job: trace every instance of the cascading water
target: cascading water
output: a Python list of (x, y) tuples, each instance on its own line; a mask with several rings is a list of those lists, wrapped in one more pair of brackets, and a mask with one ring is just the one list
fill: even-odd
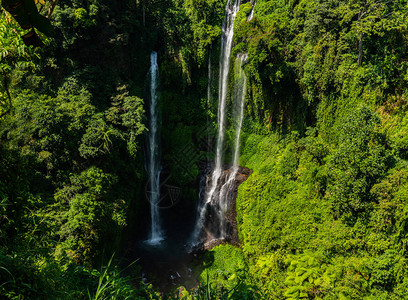
[(206, 196), (206, 203), (211, 202), (222, 172), (223, 158), (224, 136), (225, 135), (226, 103), (228, 84), (228, 79), (230, 64), (230, 57), (234, 32), (233, 31), (235, 17), (240, 7), (240, 0), (236, 0), (232, 6), (229, 0), (226, 7), (226, 16), (223, 23), (221, 46), (220, 67), (219, 82), (219, 86), (218, 90), (219, 94), (218, 101), (218, 126), (217, 141), (215, 163), (215, 167), (212, 176), (209, 190)]
[[(196, 245), (199, 243), (199, 237), (204, 227), (206, 213), (211, 208), (211, 202), (218, 198), (219, 194), (217, 191), (217, 187), (223, 171), (223, 155), (225, 128), (226, 116), (226, 102), (228, 86), (228, 81), (230, 65), (230, 59), (233, 37), (233, 29), (235, 17), (240, 7), (240, 0), (236, 0), (232, 5), (230, 0), (229, 0), (226, 7), (226, 15), (223, 23), (222, 32), (221, 48), (219, 68), (218, 103), (218, 126), (216, 150), (215, 165), (209, 181), (206, 185), (205, 194), (198, 209), (198, 216), (191, 240), (191, 244)], [(222, 211), (218, 210), (222, 215)]]
[[(206, 210), (205, 194), (206, 190), (207, 183), (205, 180), (209, 172), (208, 167), (204, 173), (200, 180), (199, 191), (199, 197), (200, 205), (197, 210), (197, 219), (193, 233), (191, 239), (190, 244), (194, 246), (197, 243), (200, 232), (204, 226), (204, 217)], [(208, 64), (208, 73), (207, 96), (207, 109), (210, 110), (212, 95), (211, 91), (212, 79), (211, 57), (209, 57)], [(207, 140), (207, 146), (210, 147), (211, 141), (211, 137), (208, 133)], [(207, 126), (210, 126), (210, 121), (207, 115)]]
[(239, 55), (236, 60), (235, 65), (235, 77), (233, 97), (234, 103), (233, 119), (234, 121), (235, 140), (233, 154), (233, 163), (228, 176), (224, 184), (220, 190), (219, 202), (221, 215), (220, 223), (221, 238), (225, 238), (227, 234), (226, 229), (227, 231), (226, 221), (224, 217), (227, 210), (227, 201), (232, 195), (235, 184), (235, 180), (239, 169), (240, 141), (241, 130), (243, 121), (246, 84), (246, 77), (241, 65), (246, 61), (248, 55)]
[(158, 134), (160, 122), (159, 116), (158, 99), (157, 93), (159, 76), (157, 58), (157, 53), (153, 51), (150, 56), (151, 66), (149, 73), (150, 75), (150, 98), (149, 121), (148, 127), (149, 130), (147, 140), (148, 140), (147, 151), (148, 155), (147, 166), (149, 185), (149, 190), (148, 195), (150, 203), (151, 223), (151, 230), (149, 239), (146, 242), (151, 245), (158, 245), (164, 239), (161, 227), (159, 212), (160, 190), (160, 176), (161, 170), (159, 152), (159, 134)]
[(256, 5), (256, 0), (252, 5), (252, 0), (251, 2), (252, 6), (252, 10), (251, 10), (250, 14), (247, 19), (247, 22), (249, 22), (253, 19), (254, 13), (254, 9)]

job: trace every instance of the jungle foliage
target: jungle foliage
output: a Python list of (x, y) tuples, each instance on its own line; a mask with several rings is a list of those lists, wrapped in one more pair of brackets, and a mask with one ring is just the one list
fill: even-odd
[[(407, 47), (408, 1), (358, 0), (263, 0), (251, 1), (243, 0), (235, 21), (232, 60), (241, 52), (249, 55), (244, 67), (248, 79), (240, 164), (253, 170), (253, 174), (240, 186), (237, 202), (238, 224), (241, 248), (221, 244), (205, 254), (200, 286), (194, 291), (179, 290), (166, 298), (182, 299), (408, 299), (408, 165), (408, 56)], [(143, 167), (143, 136), (146, 131), (145, 100), (150, 51), (158, 51), (161, 85), (163, 166), (170, 175), (169, 183), (183, 187), (182, 205), (176, 213), (179, 218), (191, 218), (191, 211), (195, 211), (197, 180), (203, 162), (208, 156), (207, 134), (213, 134), (217, 111), (217, 67), (226, 1), (206, 0), (140, 0), (134, 1), (60, 0), (51, 17), (55, 33), (48, 38), (40, 34), (45, 46), (41, 48), (27, 47), (20, 37), (26, 33), (7, 12), (1, 11), (0, 20), (0, 296), (10, 299), (157, 299), (165, 296), (140, 281), (140, 273), (128, 278), (109, 258), (122, 247), (129, 226), (142, 233), (145, 229), (147, 204), (142, 191), (145, 175)], [(37, 8), (48, 7), (52, 1), (38, 1)]]

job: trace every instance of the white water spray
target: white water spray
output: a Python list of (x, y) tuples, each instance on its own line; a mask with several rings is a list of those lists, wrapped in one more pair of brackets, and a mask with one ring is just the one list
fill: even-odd
[[(256, 6), (256, 0), (252, 5), (252, 9), (249, 16), (247, 18), (247, 22), (249, 22), (253, 19), (255, 6)], [(252, 4), (252, 1), (251, 2)]]
[(237, 56), (235, 64), (235, 77), (233, 97), (234, 103), (233, 119), (234, 121), (235, 140), (233, 152), (233, 164), (229, 171), (229, 175), (220, 190), (219, 202), (221, 214), (220, 223), (221, 238), (225, 238), (227, 235), (227, 229), (225, 217), (224, 217), (227, 210), (228, 201), (227, 200), (231, 198), (234, 191), (235, 181), (239, 167), (240, 143), (241, 130), (243, 121), (246, 85), (246, 76), (242, 68), (243, 63), (247, 60), (247, 54)]
[(158, 133), (160, 122), (159, 116), (158, 99), (157, 93), (159, 76), (157, 58), (157, 53), (153, 51), (150, 56), (151, 66), (149, 73), (150, 75), (150, 100), (149, 121), (148, 144), (148, 158), (147, 169), (149, 181), (149, 191), (148, 195), (150, 203), (151, 223), (151, 230), (149, 239), (146, 242), (151, 245), (158, 245), (164, 239), (161, 227), (159, 212), (160, 190), (160, 175), (161, 171), (159, 151), (159, 137)]
[[(199, 240), (199, 236), (204, 227), (205, 217), (208, 208), (212, 200), (222, 173), (223, 159), (223, 153), (225, 129), (226, 109), (226, 103), (228, 84), (228, 80), (230, 64), (230, 59), (233, 37), (233, 27), (236, 14), (238, 12), (240, 4), (240, 0), (236, 0), (231, 6), (231, 1), (229, 0), (226, 7), (226, 14), (223, 22), (222, 33), (220, 59), (219, 68), (218, 101), (218, 126), (216, 150), (215, 165), (210, 181), (206, 183), (204, 199), (200, 199), (201, 203), (198, 209), (198, 215), (191, 239), (191, 243), (194, 245), (198, 244)], [(211, 70), (210, 61), (209, 63), (209, 77)], [(210, 85), (207, 91), (210, 92)], [(210, 98), (210, 93), (207, 94)]]
[(228, 79), (230, 64), (230, 59), (233, 37), (233, 27), (236, 14), (238, 12), (240, 5), (240, 0), (236, 0), (231, 7), (230, 1), (228, 1), (226, 9), (226, 16), (223, 23), (221, 46), (220, 67), (219, 82), (219, 86), (218, 90), (219, 94), (218, 101), (218, 127), (215, 166), (211, 179), (210, 187), (208, 193), (207, 192), (205, 202), (207, 203), (211, 202), (222, 172), (223, 158), (223, 154), (225, 130), (226, 108), (226, 102), (228, 86)]

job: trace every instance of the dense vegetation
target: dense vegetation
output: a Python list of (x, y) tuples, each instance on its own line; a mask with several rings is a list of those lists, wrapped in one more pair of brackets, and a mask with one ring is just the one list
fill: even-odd
[[(253, 174), (240, 186), (237, 202), (238, 224), (241, 246), (221, 245), (206, 253), (201, 273), (202, 285), (195, 291), (182, 291), (165, 297), (188, 299), (408, 299), (408, 102), (408, 5), (407, 1), (363, 0), (257, 0), (253, 20), (247, 21), (253, 5), (243, 0), (236, 18), (232, 60), (239, 53), (249, 54), (244, 68), (248, 79), (240, 164), (253, 170)], [(20, 37), (24, 32), (8, 13), (2, 11), (0, 21), (0, 296), (11, 299), (159, 299), (162, 295), (140, 281), (139, 273), (126, 278), (109, 258), (123, 249), (130, 229), (143, 235), (147, 230), (147, 202), (144, 198), (143, 136), (146, 131), (145, 122), (146, 77), (149, 67), (149, 54), (153, 49), (159, 53), (162, 111), (163, 165), (170, 174), (169, 183), (182, 187), (183, 196), (173, 213), (182, 218), (191, 218), (196, 204), (196, 183), (205, 146), (180, 164), (185, 144), (199, 144), (208, 122), (216, 123), (217, 66), (226, 1), (209, 0), (71, 1), (60, 0), (51, 17), (55, 32), (53, 37), (40, 36), (45, 44), (43, 48), (26, 47)], [(211, 104), (207, 105), (208, 59), (212, 62)], [(38, 7), (50, 5), (48, 1), (38, 1)]]

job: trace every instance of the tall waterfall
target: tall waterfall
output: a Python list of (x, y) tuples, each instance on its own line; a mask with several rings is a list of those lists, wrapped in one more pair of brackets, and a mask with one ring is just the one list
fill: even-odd
[(159, 76), (157, 58), (157, 53), (153, 51), (150, 56), (151, 65), (149, 73), (150, 75), (150, 96), (149, 119), (148, 128), (149, 130), (147, 139), (148, 139), (147, 151), (148, 155), (147, 168), (149, 184), (149, 190), (148, 195), (150, 203), (151, 225), (151, 230), (149, 239), (147, 241), (148, 244), (155, 245), (159, 244), (164, 239), (161, 227), (159, 212), (160, 190), (160, 175), (161, 171), (159, 147), (160, 138), (158, 133), (160, 124), (158, 101), (158, 93), (157, 95)]
[[(236, 14), (238, 12), (240, 4), (240, 0), (236, 0), (232, 5), (230, 0), (229, 0), (226, 7), (226, 13), (222, 29), (221, 49), (220, 54), (219, 73), (218, 96), (218, 126), (216, 150), (215, 165), (211, 175), (211, 179), (207, 183), (204, 196), (198, 209), (198, 215), (197, 220), (192, 237), (192, 244), (195, 245), (199, 242), (199, 237), (205, 226), (205, 218), (209, 210), (216, 210), (218, 215), (219, 220), (223, 219), (223, 211), (222, 207), (212, 207), (212, 206), (220, 196), (220, 189), (217, 190), (223, 171), (223, 153), (225, 133), (226, 113), (226, 104), (228, 88), (228, 83), (230, 64), (230, 59), (233, 37), (233, 27)], [(222, 235), (213, 237), (225, 237), (224, 230), (218, 227), (218, 234)]]
[(225, 238), (227, 234), (226, 230), (227, 228), (224, 216), (227, 210), (227, 206), (228, 202), (226, 200), (232, 196), (231, 194), (235, 185), (235, 179), (237, 175), (239, 166), (240, 142), (241, 131), (243, 120), (246, 85), (246, 76), (242, 68), (242, 64), (247, 60), (247, 54), (238, 56), (235, 63), (235, 69), (233, 99), (234, 110), (233, 111), (233, 119), (234, 123), (235, 141), (233, 151), (233, 164), (225, 182), (220, 190), (219, 201), (221, 215), (220, 219), (220, 227), (221, 237)]
[(222, 172), (223, 158), (223, 154), (225, 130), (226, 108), (226, 103), (228, 84), (228, 79), (230, 64), (230, 56), (232, 47), (233, 35), (233, 28), (235, 16), (239, 9), (240, 4), (240, 0), (236, 0), (232, 6), (229, 0), (226, 7), (226, 15), (223, 24), (222, 32), (221, 49), (218, 94), (219, 92), (218, 101), (218, 126), (217, 141), (215, 163), (215, 167), (212, 174), (210, 189), (206, 195), (206, 203), (210, 203), (212, 199)]

